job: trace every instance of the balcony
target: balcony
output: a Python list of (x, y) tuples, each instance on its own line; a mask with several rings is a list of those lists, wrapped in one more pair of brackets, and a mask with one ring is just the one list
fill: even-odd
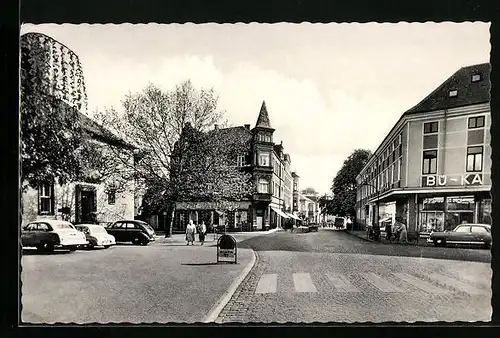
[(272, 194), (270, 193), (254, 193), (253, 198), (254, 201), (259, 201), (270, 202), (272, 197)]

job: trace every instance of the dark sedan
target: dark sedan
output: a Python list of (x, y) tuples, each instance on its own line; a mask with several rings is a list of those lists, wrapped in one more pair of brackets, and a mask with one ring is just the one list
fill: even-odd
[(106, 226), (106, 231), (111, 235), (115, 237), (116, 242), (132, 242), (133, 244), (144, 245), (148, 244), (156, 239), (156, 235), (154, 231), (151, 226), (147, 223), (142, 221), (136, 220), (122, 220), (113, 223), (107, 227)]
[(492, 243), (491, 226), (486, 224), (461, 224), (451, 231), (437, 232), (432, 232), (427, 241), (430, 243), (434, 243), (435, 246), (444, 246), (448, 244), (480, 245), (486, 248), (490, 248)]

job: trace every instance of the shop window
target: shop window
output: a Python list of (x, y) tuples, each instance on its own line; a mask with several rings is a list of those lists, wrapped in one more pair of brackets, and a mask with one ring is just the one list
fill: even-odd
[(38, 214), (40, 215), (54, 215), (54, 183), (43, 183), (39, 185), (38, 196), (39, 201)]
[(438, 125), (439, 125), (437, 121), (435, 122), (424, 123), (424, 134), (435, 133), (439, 132), (438, 131)]
[(485, 117), (483, 116), (477, 116), (473, 117), (470, 117), (468, 121), (468, 127), (469, 129), (480, 128), (484, 127), (485, 121)]
[(474, 197), (448, 197), (447, 200), (447, 210), (450, 211), (471, 211), (471, 213), (474, 209)]
[(475, 147), (468, 147), (467, 150), (467, 159), (466, 170), (467, 172), (471, 172), (482, 171), (483, 148), (482, 146), (479, 146)]
[(483, 199), (485, 200), (481, 200), (480, 204), (479, 213), (478, 217), (479, 223), (492, 225), (491, 210), (491, 199)]
[(423, 164), (422, 173), (425, 174), (436, 174), (437, 172), (437, 150), (431, 150), (429, 151), (424, 151), (423, 154)]

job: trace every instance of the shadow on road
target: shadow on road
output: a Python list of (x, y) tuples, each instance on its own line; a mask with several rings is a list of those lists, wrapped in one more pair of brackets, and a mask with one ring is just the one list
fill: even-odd
[(193, 266), (208, 266), (213, 265), (230, 264), (235, 264), (231, 262), (218, 262), (220, 263), (215, 262), (211, 262), (209, 263), (183, 263), (180, 265)]
[(50, 252), (45, 252), (39, 251), (36, 249), (24, 249), (22, 250), (22, 254), (23, 256), (36, 255), (55, 255), (68, 254), (72, 253), (71, 251), (67, 250), (57, 250)]

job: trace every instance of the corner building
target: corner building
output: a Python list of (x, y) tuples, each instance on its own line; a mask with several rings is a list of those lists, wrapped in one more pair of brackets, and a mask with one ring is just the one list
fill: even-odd
[(222, 226), (226, 225), (228, 231), (242, 231), (265, 230), (283, 227), (286, 220), (298, 217), (292, 214), (293, 196), (293, 176), (290, 168), (291, 164), (290, 155), (284, 152), (283, 143), (275, 144), (273, 140), (273, 134), (275, 130), (271, 126), (269, 116), (265, 102), (263, 102), (255, 126), (252, 130), (249, 124), (242, 126), (220, 129), (216, 126), (217, 132), (234, 133), (242, 133), (250, 144), (250, 151), (246, 154), (241, 154), (235, 160), (240, 169), (251, 173), (255, 187), (255, 191), (245, 199), (238, 202), (238, 209), (234, 211), (217, 210), (215, 204), (209, 201), (189, 201), (177, 202), (174, 221), (174, 231), (184, 231), (187, 224), (191, 219), (196, 225), (203, 221), (207, 224)]
[(487, 63), (461, 68), (440, 86), (414, 107), (404, 113), (370, 158), (365, 166), (357, 177), (357, 222), (364, 227), (388, 220), (394, 221), (399, 216), (406, 222), (409, 232), (418, 232), (424, 236), (432, 231), (450, 230), (462, 222), (491, 224), (491, 187), (490, 104), (490, 65)]

